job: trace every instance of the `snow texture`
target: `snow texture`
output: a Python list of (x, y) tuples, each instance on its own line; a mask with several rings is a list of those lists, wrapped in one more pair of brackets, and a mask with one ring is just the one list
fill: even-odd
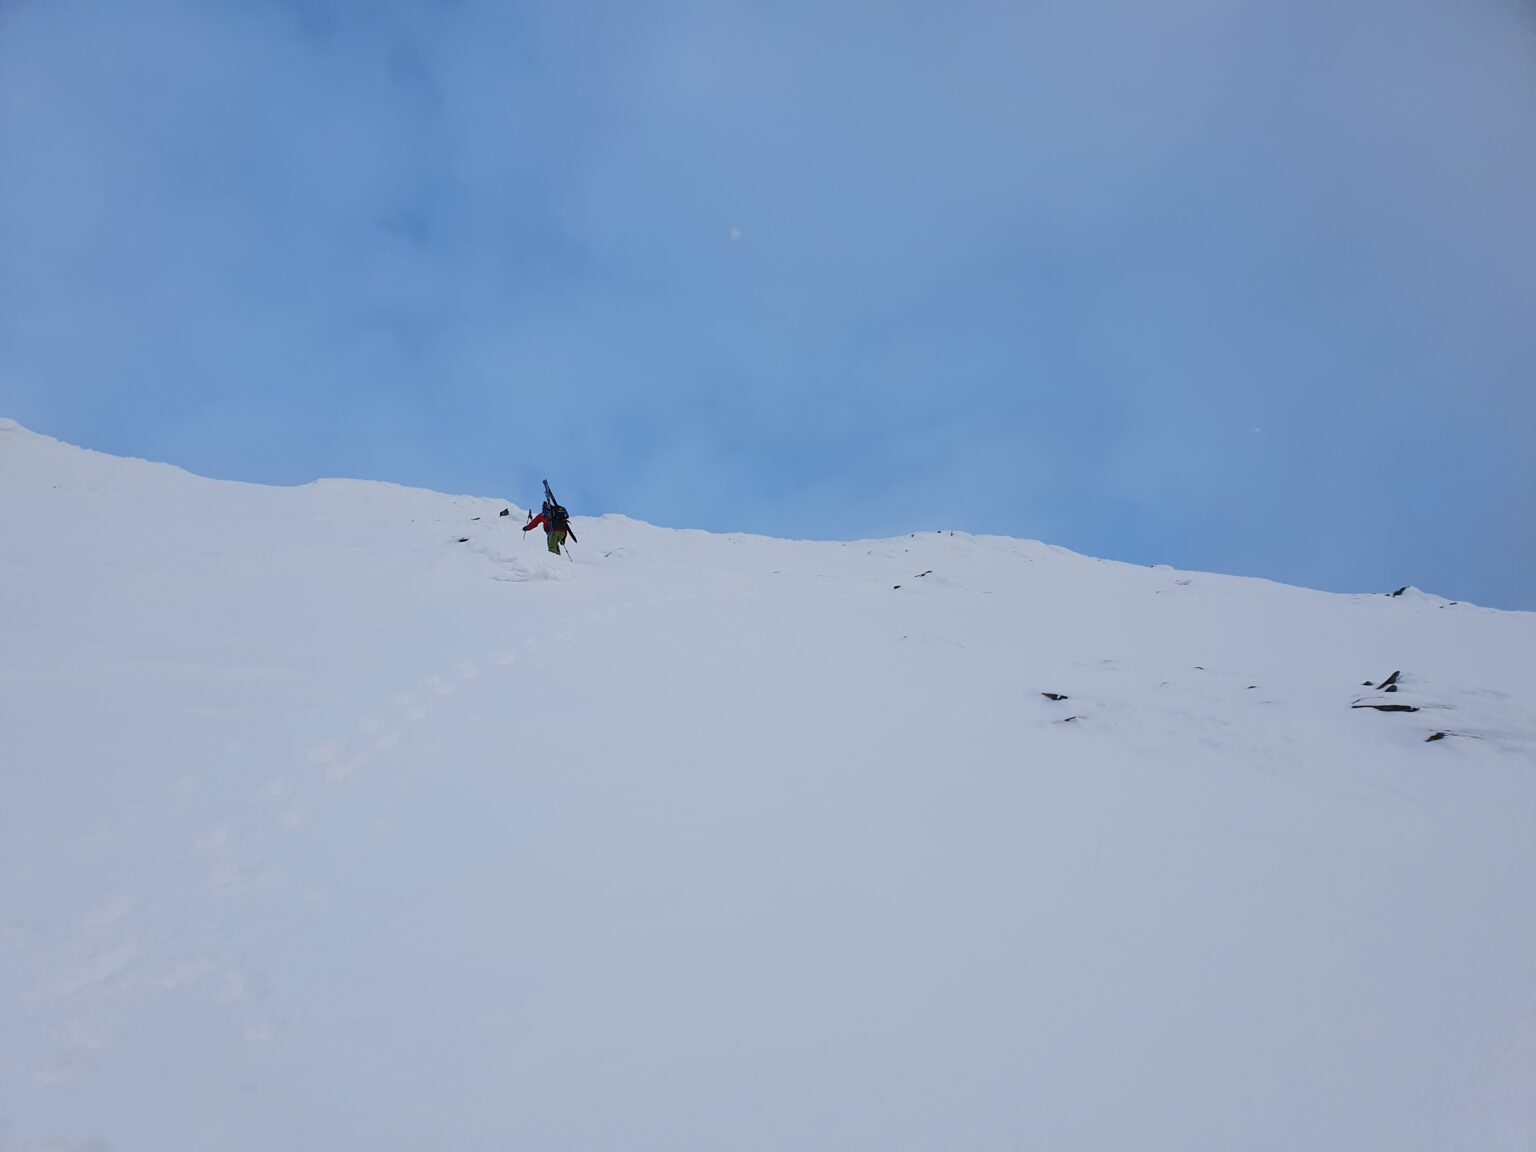
[(1097, 561), (1038, 543), (931, 531), (880, 542), (808, 543), (659, 529), (618, 516), (578, 520), (573, 558), (553, 557), (494, 501), (341, 480), (273, 490), (75, 449), (0, 423), (0, 1149), (243, 1150), (479, 1148), (737, 1150), (1052, 1149), (1532, 1149), (1536, 1135), (1536, 618), (1412, 594), (1333, 596), (1265, 582)]

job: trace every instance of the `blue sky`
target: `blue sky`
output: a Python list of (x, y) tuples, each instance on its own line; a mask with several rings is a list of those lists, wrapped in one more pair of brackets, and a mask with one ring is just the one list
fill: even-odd
[(1107, 557), (1251, 574), (1350, 592), (1413, 583), (1454, 598), (1536, 610), (1536, 15), (1527, 0), (1110, 0), (1078, 3), (553, 3), (282, 0), (0, 0), (0, 414), (87, 447), (168, 460), (207, 475), (279, 483), (346, 474), (534, 502), (546, 474), (574, 512), (620, 511), (662, 524), (846, 539), (938, 527), (1035, 537)]

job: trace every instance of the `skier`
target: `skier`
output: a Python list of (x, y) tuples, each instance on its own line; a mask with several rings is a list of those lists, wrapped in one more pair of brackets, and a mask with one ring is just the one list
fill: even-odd
[(547, 547), (550, 553), (559, 555), (568, 535), (572, 542), (578, 541), (570, 527), (568, 511), (556, 501), (546, 479), (544, 483), (545, 499), (540, 514), (536, 517), (530, 512), (529, 519), (522, 530), (526, 533), (536, 527), (542, 526), (545, 530)]

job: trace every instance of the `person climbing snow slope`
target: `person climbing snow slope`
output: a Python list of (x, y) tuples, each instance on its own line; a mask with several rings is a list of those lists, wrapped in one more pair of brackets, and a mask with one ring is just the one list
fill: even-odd
[(543, 526), (546, 536), (547, 549), (552, 553), (559, 556), (568, 536), (571, 541), (578, 542), (570, 526), (568, 511), (556, 501), (546, 479), (544, 483), (545, 499), (540, 514), (536, 517), (531, 514), (523, 529), (525, 533), (536, 527)]

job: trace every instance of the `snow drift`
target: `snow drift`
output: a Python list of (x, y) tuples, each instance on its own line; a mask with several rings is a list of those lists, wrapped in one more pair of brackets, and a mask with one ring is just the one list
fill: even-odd
[(352, 481), (279, 489), (221, 482), (64, 446), (0, 422), (0, 1149), (228, 1149), (1530, 1149), (1536, 1130), (1536, 619), (1423, 595), (1329, 595), (1252, 580), (1100, 562), (1037, 543), (930, 532), (880, 542), (806, 543), (659, 529), (620, 517), (578, 518), (573, 560), (552, 557), (494, 502)]

